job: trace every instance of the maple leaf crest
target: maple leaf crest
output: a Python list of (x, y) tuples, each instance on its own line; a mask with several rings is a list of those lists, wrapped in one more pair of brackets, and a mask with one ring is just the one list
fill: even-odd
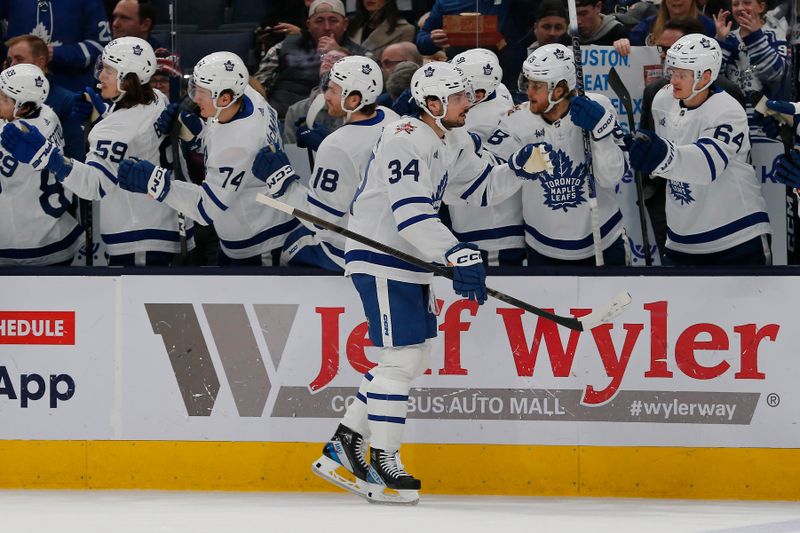
[(587, 172), (587, 167), (585, 163), (581, 163), (576, 166), (569, 156), (562, 150), (558, 149), (551, 152), (554, 169), (552, 173), (542, 172), (539, 180), (544, 192), (544, 204), (554, 210), (562, 210), (566, 212), (571, 208), (575, 208), (586, 202), (584, 188)]
[(670, 180), (668, 184), (670, 192), (674, 199), (682, 205), (687, 205), (694, 202), (696, 200), (692, 195), (691, 187), (688, 183)]

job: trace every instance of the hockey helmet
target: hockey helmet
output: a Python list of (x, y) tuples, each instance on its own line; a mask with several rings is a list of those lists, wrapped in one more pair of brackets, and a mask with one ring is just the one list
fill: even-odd
[[(383, 78), (379, 65), (373, 60), (363, 56), (346, 56), (339, 60), (331, 67), (329, 81), (336, 83), (342, 90), (340, 103), (343, 110), (348, 113), (348, 120), (351, 113), (359, 110), (364, 106), (375, 103), (383, 88)], [(357, 108), (350, 110), (345, 108), (344, 104), (345, 100), (353, 92), (359, 92), (362, 100)]]
[[(433, 61), (419, 68), (412, 77), (410, 85), (412, 95), (418, 106), (434, 119), (440, 128), (445, 129), (440, 120), (447, 114), (448, 96), (462, 92), (466, 92), (469, 99), (469, 89), (464, 76), (454, 65), (445, 62)], [(438, 116), (433, 115), (429, 109), (426, 100), (431, 96), (439, 99), (442, 105), (442, 113)]]
[(487, 96), (496, 89), (501, 82), (503, 71), (495, 54), (489, 50), (481, 48), (474, 48), (461, 53), (453, 57), (451, 63), (459, 69), (469, 81), (474, 91), (481, 90), (485, 91)]
[(135, 74), (142, 85), (148, 83), (156, 70), (157, 63), (155, 54), (150, 44), (145, 40), (135, 37), (122, 37), (111, 41), (105, 46), (96, 66), (96, 76), (99, 80), (99, 73), (104, 65), (111, 67), (117, 72), (117, 88), (123, 95), (122, 82), (128, 74)]
[(711, 82), (717, 79), (721, 66), (722, 54), (716, 39), (708, 37), (702, 34), (688, 34), (679, 39), (667, 50), (665, 65), (665, 73), (669, 75), (672, 69), (684, 69), (691, 70), (694, 76), (693, 83), (693, 90), (689, 99), (707, 87), (697, 89), (694, 85), (699, 81), (706, 70), (711, 71)]
[[(577, 80), (573, 52), (565, 46), (560, 44), (549, 44), (540, 47), (530, 54), (523, 64), (522, 72), (525, 78), (531, 81), (547, 83), (548, 93), (548, 106), (544, 112), (550, 111), (557, 104), (566, 98), (571, 91), (575, 89)], [(567, 82), (567, 90), (562, 97), (556, 100), (552, 99), (553, 91), (561, 81)]]
[[(231, 52), (215, 52), (204, 57), (195, 65), (189, 85), (189, 92), (190, 98), (194, 98), (195, 92), (198, 88), (206, 89), (210, 92), (212, 104), (217, 111), (215, 118), (217, 118), (220, 112), (234, 102), (243, 95), (249, 81), (249, 73), (244, 63), (239, 56)], [(217, 99), (226, 90), (232, 91), (233, 99), (231, 103), (221, 108), (217, 106)]]
[(43, 104), (49, 93), (49, 83), (46, 77), (39, 67), (31, 64), (18, 64), (0, 72), (0, 91), (15, 101), (14, 116), (16, 116), (21, 107), (27, 103), (31, 103), (37, 108)]

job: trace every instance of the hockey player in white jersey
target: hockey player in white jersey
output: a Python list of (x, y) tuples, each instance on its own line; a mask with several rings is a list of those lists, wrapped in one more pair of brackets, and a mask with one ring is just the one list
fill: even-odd
[[(347, 56), (333, 64), (325, 96), (329, 116), (336, 118), (345, 118), (345, 124), (325, 138), (320, 145), (308, 185), (303, 185), (292, 170), (280, 174), (281, 179), (268, 181), (268, 193), (295, 207), (345, 227), (351, 202), (372, 155), (372, 147), (386, 124), (400, 118), (392, 110), (374, 105), (382, 90), (383, 83), (381, 69), (372, 59), (362, 56)], [(284, 260), (292, 266), (314, 266), (343, 273), (345, 238), (335, 233), (301, 221), (304, 225), (294, 230), (288, 237), (284, 246)], [(261, 149), (253, 165), (253, 174), (265, 181), (279, 169), (290, 166), (285, 154), (270, 146)]]
[[(470, 102), (461, 73), (450, 63), (432, 62), (420, 68), (411, 79), (411, 91), (421, 110), (419, 118), (406, 117), (387, 125), (375, 146), (370, 163), (352, 205), (348, 229), (399, 250), (433, 262), (450, 265), (453, 269), (453, 289), (460, 295), (481, 304), (486, 300), (485, 271), (477, 245), (459, 242), (442, 223), (437, 215), (442, 201), (488, 205), (499, 202), (518, 190), (523, 179), (536, 179), (536, 173), (547, 167), (535, 147), (529, 144), (510, 157), (508, 164), (497, 165), (495, 159), (487, 155), (485, 159), (475, 153), (473, 141), (463, 127)], [(428, 369), (431, 340), (436, 335), (435, 298), (431, 289), (432, 273), (349, 239), (346, 244), (346, 269), (360, 295), (369, 326), (369, 338), (381, 351), (380, 363), (363, 376), (356, 400), (350, 404), (335, 434), (311, 468), (321, 476), (368, 499), (393, 503), (417, 503), (421, 482), (404, 470), (398, 454), (404, 427), (411, 381)], [(357, 479), (350, 482), (337, 471), (346, 467)], [(369, 462), (364, 455), (367, 440), (370, 444)]]
[(721, 66), (721, 51), (716, 41), (700, 34), (689, 34), (680, 39), (668, 50), (665, 65), (671, 82), (654, 96), (652, 111), (656, 131), (639, 130), (629, 148), (631, 166), (643, 172), (667, 178), (666, 211), (667, 225), (666, 262), (680, 265), (769, 264), (771, 260), (769, 237), (771, 230), (759, 181), (749, 161), (750, 145), (746, 113), (733, 98), (713, 85)]
[[(447, 206), (451, 227), (455, 236), (461, 241), (473, 242), (480, 248), (489, 266), (521, 266), (525, 256), (521, 192), (518, 192), (500, 204), (484, 208), (460, 204)], [(465, 128), (476, 137), (477, 151), (496, 130), (501, 120), (514, 105), (508, 89), (501, 83), (503, 72), (496, 55), (491, 51), (476, 47), (456, 55), (451, 61), (465, 76), (475, 93), (475, 101), (467, 115)]]
[(526, 59), (522, 70), (528, 84), (527, 91), (529, 102), (517, 105), (488, 139), (486, 147), (500, 157), (505, 157), (526, 143), (544, 143), (552, 153), (554, 168), (552, 172), (543, 174), (539, 180), (526, 182), (522, 189), (522, 198), (528, 265), (595, 265), (591, 218), (586, 184), (589, 174), (583, 140), (583, 129), (588, 130), (590, 137), (592, 168), (596, 187), (602, 250), (605, 265), (626, 265), (628, 256), (621, 213), (614, 189), (624, 176), (626, 162), (622, 148), (622, 137), (611, 102), (605, 96), (592, 93), (581, 96), (575, 95), (576, 75), (572, 50), (560, 44), (550, 44), (538, 48)]
[[(11, 155), (0, 152), (0, 218), (5, 221), (0, 226), (0, 265), (69, 265), (83, 241), (82, 228), (68, 212), (71, 196), (48, 170), (36, 171), (26, 164), (21, 164)], [(21, 120), (36, 127), (53, 145), (63, 148), (64, 143), (60, 123), (53, 110), (44, 103), (49, 91), (49, 81), (36, 65), (20, 64), (0, 72), (0, 119), (11, 123)]]
[[(127, 157), (135, 157), (145, 161), (158, 161), (160, 139), (154, 125), (165, 105), (165, 97), (150, 87), (149, 81), (156, 68), (155, 54), (148, 42), (134, 37), (125, 37), (109, 42), (97, 64), (102, 98), (113, 102), (89, 134), (90, 151), (84, 163), (63, 157), (62, 149), (49, 140), (32, 124), (27, 133), (13, 123), (3, 127), (2, 145), (12, 156), (39, 171), (47, 169), (68, 189), (83, 198), (100, 201), (100, 231), (109, 256), (108, 264), (113, 266), (154, 265), (169, 265), (180, 247), (177, 217), (174, 211), (118, 188), (118, 166)], [(192, 248), (191, 228), (187, 228), (187, 247)]]
[(146, 161), (127, 160), (120, 167), (120, 185), (131, 191), (148, 194), (159, 203), (163, 203), (204, 225), (214, 224), (220, 243), (219, 266), (270, 266), (280, 264), (280, 255), (285, 238), (300, 222), (278, 211), (266, 210), (256, 202), (256, 195), (263, 187), (263, 183), (254, 177), (251, 171), (255, 157), (261, 147), (279, 141), (279, 134), (273, 130), (272, 110), (260, 95), (248, 89), (249, 72), (240, 58), (231, 52), (215, 52), (201, 59), (194, 68), (190, 86), (190, 95), (197, 104), (206, 123), (199, 135), (205, 157), (206, 177), (203, 186), (172, 180), (172, 172)]

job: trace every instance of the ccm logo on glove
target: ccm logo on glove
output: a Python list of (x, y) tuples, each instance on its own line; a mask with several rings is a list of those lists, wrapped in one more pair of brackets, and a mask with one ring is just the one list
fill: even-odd
[(266, 182), (266, 185), (270, 188), (274, 187), (278, 183), (282, 180), (294, 173), (293, 169), (290, 165), (286, 165), (281, 168), (270, 176)]
[(479, 251), (475, 251), (470, 253), (463, 253), (459, 255), (455, 255), (450, 257), (450, 261), (451, 265), (456, 266), (464, 266), (471, 265), (477, 263), (482, 262), (481, 255)]

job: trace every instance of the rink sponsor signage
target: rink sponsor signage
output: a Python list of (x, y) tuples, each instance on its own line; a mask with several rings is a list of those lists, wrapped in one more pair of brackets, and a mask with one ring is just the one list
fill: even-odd
[(0, 344), (34, 344), (75, 345), (75, 311), (0, 311)]

